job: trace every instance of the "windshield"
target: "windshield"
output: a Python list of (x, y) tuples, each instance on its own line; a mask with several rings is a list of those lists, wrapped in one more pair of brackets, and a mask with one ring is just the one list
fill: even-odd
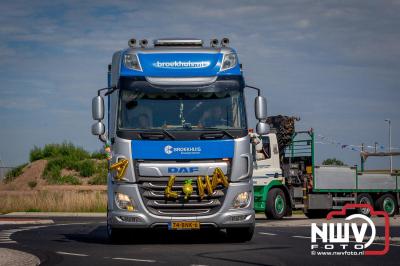
[(174, 130), (209, 129), (246, 129), (246, 121), (244, 107), (243, 92), (238, 89), (227, 91), (214, 93), (208, 92), (198, 92), (172, 93), (166, 92), (160, 93), (139, 92), (131, 90), (121, 90), (120, 94), (119, 117), (118, 125), (120, 129), (170, 129)]

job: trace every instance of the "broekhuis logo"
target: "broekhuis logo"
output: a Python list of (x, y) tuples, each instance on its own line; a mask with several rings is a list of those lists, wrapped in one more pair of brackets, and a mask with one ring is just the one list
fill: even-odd
[(373, 250), (369, 247), (376, 242), (376, 230), (374, 222), (367, 216), (360, 214), (353, 214), (345, 218), (344, 223), (340, 222), (335, 222), (323, 223), (320, 227), (315, 223), (311, 223), (311, 255), (383, 255), (387, 253), (389, 249), (389, 218), (386, 212), (382, 211), (374, 211), (371, 205), (365, 204), (346, 204), (341, 211), (332, 211), (327, 216), (327, 220), (331, 220), (333, 217), (340, 216), (345, 216), (348, 209), (366, 208), (370, 209), (371, 216), (376, 216), (383, 217), (385, 221), (385, 239), (384, 248), (381, 250)]
[(164, 152), (169, 155), (175, 152), (177, 152), (181, 154), (198, 154), (202, 151), (201, 147), (173, 147), (169, 145), (168, 145), (164, 147)]
[(209, 61), (168, 61), (164, 62), (156, 61), (153, 65), (154, 67), (161, 68), (172, 68), (176, 69), (195, 68), (205, 68), (211, 65)]

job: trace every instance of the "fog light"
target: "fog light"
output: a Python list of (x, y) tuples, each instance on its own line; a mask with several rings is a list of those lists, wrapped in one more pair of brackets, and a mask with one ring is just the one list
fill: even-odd
[(243, 193), (238, 194), (235, 198), (232, 206), (235, 208), (242, 208), (247, 207), (250, 201), (250, 193), (246, 192), (241, 192)]
[(132, 201), (128, 195), (121, 193), (115, 193), (115, 201), (118, 208), (129, 211), (134, 211), (134, 206)]
[(239, 215), (235, 216), (232, 216), (231, 219), (232, 221), (237, 222), (243, 221), (248, 217), (245, 215)]
[(118, 218), (122, 221), (125, 222), (132, 223), (136, 223), (140, 222), (140, 219), (137, 217), (120, 216), (119, 216)]

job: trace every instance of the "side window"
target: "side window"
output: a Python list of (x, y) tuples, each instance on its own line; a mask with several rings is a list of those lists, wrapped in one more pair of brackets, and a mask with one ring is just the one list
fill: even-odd
[(262, 139), (262, 151), (264, 155), (265, 155), (267, 159), (271, 158), (270, 141), (269, 137), (265, 136), (263, 136)]

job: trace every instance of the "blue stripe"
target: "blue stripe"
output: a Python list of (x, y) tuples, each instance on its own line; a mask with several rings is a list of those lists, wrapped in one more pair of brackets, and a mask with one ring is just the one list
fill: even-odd
[(234, 154), (234, 140), (214, 140), (192, 141), (163, 141), (141, 140), (131, 140), (132, 154), (132, 158), (135, 159), (210, 159), (233, 158)]

